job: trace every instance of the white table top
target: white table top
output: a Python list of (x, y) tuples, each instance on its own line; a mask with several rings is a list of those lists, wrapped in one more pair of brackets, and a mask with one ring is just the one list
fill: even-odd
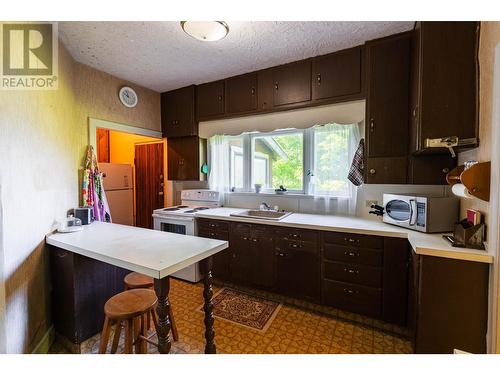
[(229, 214), (245, 210), (242, 208), (223, 207), (202, 211), (195, 214), (195, 217), (263, 224), (318, 230), (363, 234), (390, 237), (407, 238), (413, 249), (418, 254), (427, 255), (462, 260), (474, 261), (488, 263), (493, 263), (493, 255), (491, 251), (453, 247), (449, 242), (442, 238), (442, 234), (427, 234), (384, 223), (379, 219), (371, 220), (357, 217), (311, 214), (294, 213), (278, 221), (274, 221), (262, 219), (253, 219), (231, 216)]
[(95, 222), (89, 225), (85, 225), (82, 231), (70, 233), (54, 233), (46, 237), (46, 242), (51, 245), (94, 259), (159, 279), (164, 277), (221, 251), (228, 247), (228, 241), (223, 241), (171, 233), (123, 225), (99, 222)]

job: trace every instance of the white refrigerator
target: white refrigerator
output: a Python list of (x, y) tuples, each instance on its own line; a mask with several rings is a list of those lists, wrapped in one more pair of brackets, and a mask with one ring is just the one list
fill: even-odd
[(110, 210), (113, 224), (114, 223), (134, 226), (134, 202), (133, 179), (133, 173), (132, 166), (128, 164), (104, 163), (99, 163), (99, 168), (103, 175), (103, 184)]

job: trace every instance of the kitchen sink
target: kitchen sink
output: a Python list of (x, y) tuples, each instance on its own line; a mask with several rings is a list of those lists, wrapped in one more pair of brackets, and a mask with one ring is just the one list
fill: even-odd
[(292, 212), (265, 210), (246, 210), (238, 212), (232, 213), (231, 212), (230, 216), (252, 218), (270, 220), (278, 221), (292, 214)]

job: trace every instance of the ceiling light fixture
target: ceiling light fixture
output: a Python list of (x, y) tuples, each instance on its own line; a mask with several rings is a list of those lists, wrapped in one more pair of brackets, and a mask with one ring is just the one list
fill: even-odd
[(224, 38), (229, 32), (229, 28), (227, 24), (223, 21), (181, 21), (180, 23), (183, 30), (189, 35), (196, 39), (203, 41), (217, 41)]

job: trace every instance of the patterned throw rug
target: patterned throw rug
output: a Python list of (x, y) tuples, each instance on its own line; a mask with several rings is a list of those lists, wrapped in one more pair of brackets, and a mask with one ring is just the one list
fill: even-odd
[[(282, 304), (267, 300), (239, 291), (227, 288), (222, 288), (213, 298), (213, 302), (214, 308), (213, 312), (215, 317), (250, 328), (257, 330), (261, 332), (265, 332), (272, 322), (280, 309)], [(198, 310), (203, 311), (203, 306)]]

